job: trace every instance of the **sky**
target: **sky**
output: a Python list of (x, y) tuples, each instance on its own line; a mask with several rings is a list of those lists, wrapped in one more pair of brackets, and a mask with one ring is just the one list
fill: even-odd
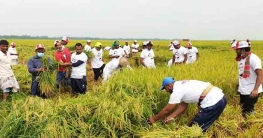
[(234, 39), (243, 40), (248, 38), (252, 40), (263, 40), (263, 0), (179, 0), (90, 0), (0, 0), (0, 15), (1, 19), (0, 24), (0, 35), (25, 35), (58, 37), (61, 36), (94, 37), (109, 38), (154, 38), (177, 39), (206, 40), (229, 40)]

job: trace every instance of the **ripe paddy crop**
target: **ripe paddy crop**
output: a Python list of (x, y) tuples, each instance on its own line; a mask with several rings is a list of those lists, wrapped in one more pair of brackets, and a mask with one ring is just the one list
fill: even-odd
[[(114, 75), (109, 81), (104, 84), (100, 82), (93, 82), (93, 73), (89, 69), (87, 74), (88, 86), (88, 91), (86, 95), (81, 95), (76, 98), (71, 97), (70, 94), (54, 90), (55, 96), (45, 99), (30, 96), (30, 88), (31, 76), (27, 71), (26, 63), (28, 59), (34, 55), (34, 48), (36, 44), (41, 43), (46, 46), (46, 52), (45, 56), (53, 57), (55, 50), (52, 40), (9, 40), (9, 42), (13, 41), (18, 44), (17, 48), (19, 53), (19, 65), (13, 67), (16, 76), (21, 88), (20, 93), (12, 94), (11, 102), (1, 102), (0, 117), (0, 137), (143, 137), (147, 138), (160, 137), (233, 137), (263, 137), (263, 101), (261, 96), (256, 106), (256, 114), (249, 116), (246, 121), (242, 118), (241, 111), (239, 104), (239, 97), (235, 89), (237, 81), (237, 64), (235, 60), (235, 52), (230, 49), (229, 41), (192, 41), (192, 44), (198, 48), (200, 55), (199, 61), (193, 64), (176, 66), (168, 68), (167, 63), (172, 57), (172, 52), (168, 50), (169, 41), (153, 41), (154, 45), (153, 48), (156, 56), (155, 61), (157, 68), (149, 70), (141, 67), (138, 62), (139, 54), (129, 60), (131, 65), (134, 69), (132, 72), (126, 69)], [(190, 105), (185, 113), (170, 124), (166, 125), (159, 122), (149, 126), (146, 122), (147, 118), (159, 112), (167, 103), (169, 98), (169, 94), (163, 91), (159, 91), (162, 79), (167, 76), (173, 76), (176, 80), (189, 79), (196, 79), (210, 82), (214, 85), (220, 87), (226, 95), (228, 101), (228, 105), (219, 119), (209, 129), (207, 133), (202, 133), (198, 126), (188, 127), (186, 125), (196, 113), (197, 108), (195, 104)], [(262, 41), (252, 41), (252, 52), (263, 58)], [(83, 42), (84, 46), (85, 40), (71, 40), (68, 46), (72, 51), (76, 42)], [(112, 41), (101, 40), (102, 46), (110, 46)], [(105, 62), (110, 61), (107, 57), (109, 51), (104, 51)], [(183, 46), (187, 42), (182, 42)], [(93, 45), (96, 41), (97, 40), (93, 40)], [(123, 40), (120, 44), (124, 44)]]

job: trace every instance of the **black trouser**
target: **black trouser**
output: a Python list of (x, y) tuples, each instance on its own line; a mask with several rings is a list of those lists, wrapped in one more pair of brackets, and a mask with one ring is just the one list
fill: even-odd
[(94, 76), (94, 80), (97, 81), (100, 76), (102, 79), (103, 70), (105, 66), (105, 64), (104, 64), (99, 68), (93, 68)]
[(245, 117), (246, 114), (254, 112), (254, 106), (258, 99), (259, 95), (257, 97), (253, 98), (250, 97), (250, 95), (241, 95), (240, 93), (240, 102), (242, 109), (242, 115)]
[(86, 80), (86, 76), (82, 76), (84, 77), (81, 79), (79, 79), (71, 78), (71, 82), (72, 92), (75, 93), (85, 94), (86, 92), (87, 81)]

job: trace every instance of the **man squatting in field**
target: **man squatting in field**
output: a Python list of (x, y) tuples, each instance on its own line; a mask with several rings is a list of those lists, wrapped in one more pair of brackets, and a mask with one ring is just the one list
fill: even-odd
[(174, 42), (173, 40), (173, 46), (174, 48), (172, 52), (173, 52), (173, 56), (171, 60), (169, 61), (168, 62), (168, 67), (169, 67), (174, 64), (174, 65), (181, 64), (185, 64), (187, 60), (187, 51), (185, 47), (180, 46), (180, 45), (179, 41), (175, 40)]
[(93, 55), (94, 55), (91, 62), (91, 68), (93, 69), (94, 75), (94, 81), (98, 81), (99, 76), (100, 77), (102, 78), (103, 70), (105, 66), (103, 58), (102, 44), (99, 42), (98, 41), (95, 45), (95, 46), (92, 50)]
[(33, 96), (36, 96), (45, 98), (45, 95), (41, 95), (41, 91), (39, 87), (40, 73), (46, 70), (43, 68), (42, 67), (42, 63), (41, 59), (44, 55), (45, 51), (44, 45), (42, 44), (37, 44), (35, 48), (36, 55), (29, 59), (27, 63), (28, 71), (28, 72), (32, 74), (32, 76), (31, 91)]
[(86, 80), (86, 67), (88, 58), (86, 54), (83, 51), (83, 47), (81, 43), (76, 43), (75, 46), (75, 51), (71, 56), (72, 70), (71, 77), (71, 81), (72, 93), (75, 94), (85, 94), (86, 92), (87, 81)]
[(14, 75), (14, 73), (11, 67), (11, 56), (9, 52), (8, 51), (8, 46), (9, 44), (7, 40), (0, 40), (0, 87), (3, 93), (3, 100), (7, 101), (6, 100), (8, 99), (11, 92), (11, 91), (15, 92), (19, 92), (17, 91), (21, 88), (19, 88), (19, 85)]
[(261, 59), (256, 55), (250, 52), (250, 46), (248, 42), (244, 41), (241, 41), (235, 44), (237, 45), (232, 45), (232, 48), (237, 51), (236, 52), (237, 55), (236, 60), (238, 63), (239, 78), (239, 82), (237, 86), (237, 89), (240, 95), (240, 102), (242, 109), (242, 114), (244, 118), (249, 113), (254, 113), (254, 106), (258, 99), (259, 95), (262, 91), (262, 84), (261, 84), (263, 76), (262, 77), (262, 72)]
[(126, 67), (130, 69), (131, 71), (132, 69), (129, 65), (128, 61), (126, 57), (121, 57), (121, 58), (117, 60), (113, 60), (107, 63), (103, 71), (103, 83), (107, 81), (106, 80), (110, 78), (112, 74), (119, 70), (119, 69), (123, 69), (121, 68)]
[(143, 42), (143, 46), (145, 46), (145, 50), (144, 48), (140, 55), (140, 61), (143, 67), (148, 68), (156, 68), (154, 61), (154, 57), (155, 57), (154, 53), (152, 49), (153, 44), (148, 41), (144, 41), (146, 42)]
[[(196, 123), (202, 128), (203, 132), (205, 132), (215, 120), (217, 120), (223, 111), (226, 105), (226, 99), (221, 89), (212, 85), (208, 82), (206, 82), (195, 80), (190, 80), (176, 81), (171, 77), (167, 77), (163, 79), (161, 90), (165, 89), (165, 90), (171, 94), (168, 104), (156, 115), (148, 119), (148, 123), (153, 123), (161, 119), (164, 119), (164, 123), (169, 123), (175, 118), (182, 114), (187, 108), (189, 103), (198, 103), (199, 110), (189, 125), (191, 126)], [(174, 108), (178, 105), (177, 109), (174, 112)]]
[(60, 41), (56, 40), (54, 43), (55, 48), (57, 49), (55, 53), (55, 58), (56, 60), (59, 64), (58, 71), (56, 77), (56, 85), (58, 89), (62, 83), (64, 85), (66, 86), (71, 84), (70, 81), (70, 74), (68, 69), (67, 71), (67, 67), (71, 66), (70, 60), (71, 56), (71, 54), (68, 48), (62, 48), (62, 45)]

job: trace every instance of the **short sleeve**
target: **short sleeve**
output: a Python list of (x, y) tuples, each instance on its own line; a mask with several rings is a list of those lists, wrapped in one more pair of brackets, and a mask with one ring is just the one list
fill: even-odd
[(252, 57), (250, 60), (250, 65), (253, 70), (260, 69), (262, 69), (261, 61), (259, 57), (257, 56), (252, 56), (254, 57), (250, 56)]
[(174, 89), (172, 94), (171, 95), (168, 103), (171, 104), (176, 104), (181, 103), (181, 101), (184, 95), (184, 93)]
[(145, 58), (145, 51), (143, 50), (140, 55), (141, 58)]

